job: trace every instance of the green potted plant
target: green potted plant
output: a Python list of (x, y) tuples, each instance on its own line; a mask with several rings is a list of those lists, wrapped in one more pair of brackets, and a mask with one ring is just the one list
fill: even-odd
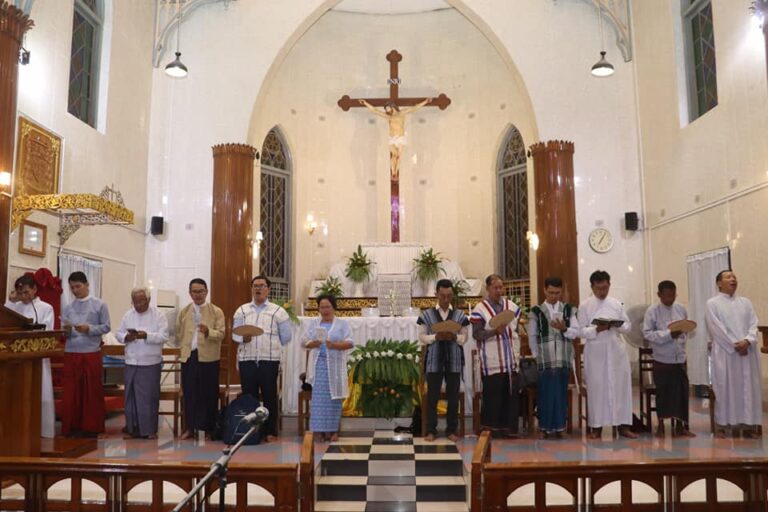
[(357, 286), (353, 296), (362, 296), (362, 288), (363, 284), (370, 280), (372, 276), (374, 262), (370, 260), (367, 253), (363, 252), (359, 244), (357, 249), (347, 260), (347, 264), (345, 272), (345, 276)]
[(453, 306), (456, 308), (460, 307), (466, 296), (470, 292), (470, 287), (467, 281), (463, 279), (451, 280), (453, 295)]
[(338, 278), (331, 276), (329, 276), (321, 285), (316, 288), (315, 292), (315, 296), (327, 295), (331, 296), (335, 298), (340, 298), (344, 296), (343, 291), (342, 284)]
[(425, 296), (432, 296), (434, 293), (435, 283), (441, 274), (446, 274), (442, 265), (443, 259), (438, 252), (436, 252), (431, 248), (422, 251), (413, 261), (414, 265), (413, 269), (413, 273), (416, 279), (422, 283), (422, 294)]

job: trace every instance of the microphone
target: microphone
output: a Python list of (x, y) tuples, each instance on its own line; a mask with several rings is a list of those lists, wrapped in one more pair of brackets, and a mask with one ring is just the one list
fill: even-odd
[(241, 421), (253, 426), (260, 424), (267, 420), (269, 416), (269, 412), (267, 408), (263, 406), (259, 406), (257, 409), (243, 417)]

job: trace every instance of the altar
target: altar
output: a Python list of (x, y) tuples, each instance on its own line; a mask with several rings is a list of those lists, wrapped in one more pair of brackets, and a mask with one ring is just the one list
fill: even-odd
[[(298, 393), (301, 387), (300, 375), (306, 368), (307, 351), (302, 348), (302, 342), (312, 317), (299, 317), (300, 324), (293, 327), (291, 342), (285, 347), (284, 358), (281, 365), (282, 369), (282, 414), (296, 414), (298, 410)], [(390, 339), (401, 341), (418, 341), (417, 316), (403, 317), (351, 317), (343, 319), (349, 323), (352, 334), (352, 340), (355, 345), (365, 345), (369, 340)], [(472, 375), (471, 354), (476, 345), (471, 336), (471, 325), (470, 327), (470, 338), (464, 345), (465, 364), (462, 381), (462, 389), (465, 393), (465, 412), (470, 415), (472, 409)]]
[[(361, 249), (374, 262), (372, 277), (367, 283), (355, 283), (345, 276), (346, 268), (346, 262), (338, 262), (332, 265), (329, 272), (329, 277), (338, 279), (342, 286), (344, 297), (379, 297), (379, 276), (390, 275), (410, 276), (411, 282), (411, 296), (415, 297), (434, 296), (434, 283), (422, 283), (413, 276), (413, 261), (428, 247), (420, 244), (410, 243), (370, 243), (361, 245)], [(465, 280), (469, 287), (468, 295), (480, 295), (482, 291), (482, 282), (477, 279), (466, 279), (458, 262), (445, 260), (441, 263), (445, 273), (441, 276), (455, 282)], [(316, 296), (316, 289), (322, 284), (324, 280), (313, 280), (310, 285), (310, 296)]]

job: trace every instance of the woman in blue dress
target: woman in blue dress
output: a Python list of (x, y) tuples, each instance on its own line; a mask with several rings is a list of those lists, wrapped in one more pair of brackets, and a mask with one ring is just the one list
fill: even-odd
[(348, 393), (347, 351), (353, 347), (349, 325), (345, 320), (335, 318), (336, 300), (333, 296), (321, 295), (317, 299), (320, 316), (310, 322), (303, 339), (303, 346), (310, 351), (307, 369), (306, 381), (313, 386), (310, 410), (310, 431), (320, 435), (324, 440), (337, 441), (343, 402)]

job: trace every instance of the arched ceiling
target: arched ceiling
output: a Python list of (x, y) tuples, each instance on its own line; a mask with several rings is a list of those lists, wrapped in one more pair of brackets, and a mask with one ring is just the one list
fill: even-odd
[(451, 8), (451, 6), (443, 0), (343, 0), (331, 10), (367, 14), (406, 14), (426, 12)]

